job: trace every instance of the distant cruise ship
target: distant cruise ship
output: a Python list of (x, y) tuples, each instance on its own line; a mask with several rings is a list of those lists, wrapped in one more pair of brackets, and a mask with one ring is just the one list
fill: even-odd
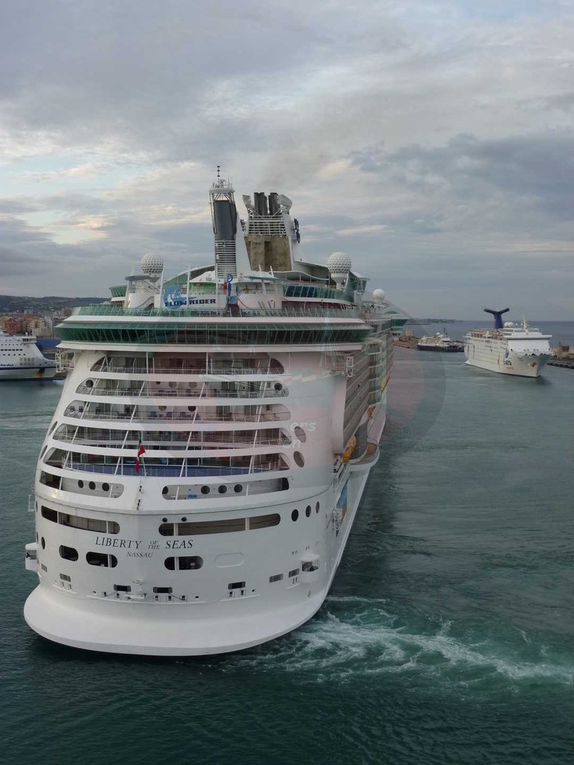
[(504, 374), (531, 377), (538, 377), (543, 367), (552, 355), (549, 342), (552, 336), (542, 334), (539, 329), (528, 326), (525, 320), (520, 324), (509, 322), (502, 323), (502, 315), (510, 310), (506, 309), (499, 311), (484, 309), (488, 313), (493, 314), (495, 321), (495, 329), (473, 329), (465, 335), (465, 348), (466, 364), (488, 370)]
[(127, 285), (112, 288), (112, 303), (79, 308), (60, 325), (61, 349), (70, 372), (38, 460), (35, 491), (37, 541), (26, 546), (26, 566), (39, 575), (39, 584), (26, 601), (25, 618), (32, 629), (53, 641), (86, 649), (133, 654), (196, 655), (235, 651), (276, 638), (306, 622), (322, 605), (338, 567), (369, 473), (378, 460), (392, 356), (391, 330), (406, 323), (386, 306), (381, 289), (367, 295), (366, 280), (353, 271), (350, 256), (335, 252), (325, 266), (301, 260), (299, 223), (290, 216), (291, 200), (275, 193), (245, 196), (246, 220), (239, 220), (231, 184), (218, 177), (210, 192), (215, 248), (214, 262), (165, 280), (162, 261), (150, 255), (142, 259), (142, 273), (126, 277)]
[(36, 337), (31, 335), (10, 335), (0, 329), (0, 380), (52, 380), (57, 372), (57, 364), (43, 355), (36, 344)]

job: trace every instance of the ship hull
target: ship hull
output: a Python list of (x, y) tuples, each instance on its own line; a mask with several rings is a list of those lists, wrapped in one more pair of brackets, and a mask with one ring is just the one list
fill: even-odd
[[(363, 458), (347, 464), (329, 492), (332, 501), (321, 515), (327, 564), (322, 574), (322, 581), (313, 574), (302, 574), (290, 600), (279, 606), (261, 605), (255, 596), (246, 604), (246, 598), (226, 599), (211, 603), (155, 603), (78, 597), (73, 593), (40, 585), (29, 595), (24, 608), (24, 616), (29, 627), (39, 635), (51, 641), (71, 647), (98, 652), (155, 656), (196, 656), (220, 654), (244, 650), (276, 639), (300, 627), (317, 613), (327, 596), (343, 554), (369, 475), (379, 456), (378, 442), (385, 425), (385, 409), (380, 405), (370, 428), (371, 441)], [(343, 492), (348, 499), (343, 510), (340, 499)]]
[(8, 368), (0, 369), (0, 381), (41, 381), (45, 380), (50, 381), (54, 379), (57, 372), (57, 368), (31, 367), (23, 367), (21, 368)]
[(522, 356), (512, 351), (508, 352), (505, 346), (501, 343), (490, 347), (486, 347), (478, 343), (465, 345), (466, 365), (488, 371), (506, 375), (534, 378), (538, 377), (550, 357), (549, 355), (538, 355)]
[(417, 350), (426, 351), (446, 353), (455, 353), (464, 351), (462, 347), (447, 348), (432, 346), (425, 346), (417, 345)]

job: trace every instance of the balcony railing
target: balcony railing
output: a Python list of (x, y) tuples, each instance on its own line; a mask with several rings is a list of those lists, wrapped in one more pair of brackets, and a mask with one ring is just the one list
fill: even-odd
[(73, 309), (72, 316), (103, 316), (164, 317), (168, 318), (181, 317), (197, 318), (221, 316), (233, 321), (239, 318), (286, 318), (295, 317), (326, 318), (351, 318), (360, 316), (359, 309), (353, 306), (342, 305), (338, 308), (325, 308), (314, 303), (304, 307), (287, 303), (281, 308), (239, 309), (238, 316), (229, 316), (225, 308), (214, 308), (213, 310), (184, 308), (164, 309), (132, 309), (110, 304), (96, 304), (77, 307)]
[(263, 365), (259, 367), (237, 366), (227, 366), (215, 367), (211, 365), (174, 367), (166, 366), (157, 366), (150, 362), (148, 366), (143, 365), (137, 366), (126, 366), (98, 363), (92, 368), (92, 372), (149, 375), (161, 374), (172, 375), (272, 375), (284, 374), (284, 368), (279, 365)]
[(95, 421), (122, 421), (158, 423), (162, 421), (205, 423), (240, 423), (245, 422), (256, 423), (286, 421), (290, 419), (290, 412), (265, 412), (249, 414), (240, 413), (213, 414), (189, 412), (162, 412), (158, 410), (153, 410), (149, 412), (121, 413), (98, 412), (88, 409), (82, 411), (74, 411), (66, 410), (63, 416), (78, 419), (91, 419)]
[[(146, 452), (158, 450), (163, 451), (187, 451), (218, 450), (244, 448), (253, 448), (271, 446), (288, 446), (290, 442), (286, 439), (280, 440), (276, 438), (266, 439), (262, 438), (252, 439), (230, 440), (218, 440), (192, 441), (188, 443), (187, 440), (173, 441), (151, 441), (145, 438), (145, 446)], [(89, 447), (122, 449), (134, 451), (138, 448), (141, 439), (124, 440), (123, 434), (119, 439), (94, 438), (88, 439), (65, 435), (59, 435), (54, 438), (55, 441)]]
[(95, 385), (91, 387), (81, 383), (76, 390), (77, 394), (99, 396), (108, 396), (154, 398), (164, 397), (173, 398), (246, 398), (251, 399), (284, 397), (288, 395), (287, 389), (283, 386), (279, 389), (266, 387), (257, 391), (233, 389), (229, 390), (204, 385), (201, 389), (195, 390), (188, 387), (184, 389), (179, 388), (154, 388), (144, 384), (137, 387), (112, 387)]
[(135, 464), (115, 464), (91, 462), (87, 463), (69, 460), (62, 464), (47, 463), (53, 467), (77, 471), (122, 476), (175, 477), (219, 477), (252, 474), (256, 474), (275, 471), (287, 470), (289, 468), (283, 463), (276, 462), (261, 466), (219, 467), (183, 465), (183, 467), (172, 465), (147, 465), (143, 458), (138, 472)]

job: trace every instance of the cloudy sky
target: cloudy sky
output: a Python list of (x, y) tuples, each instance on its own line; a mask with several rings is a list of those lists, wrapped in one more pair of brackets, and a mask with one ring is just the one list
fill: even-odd
[(276, 2), (209, 0), (1, 0), (0, 19), (0, 294), (107, 295), (107, 286), (120, 282), (146, 251), (163, 255), (169, 272), (210, 261), (212, 250), (207, 193), (218, 162), (241, 194), (261, 190), (287, 193), (300, 220), (306, 257), (322, 260), (335, 250), (348, 251), (358, 269), (409, 314), (476, 318), (484, 305), (507, 306), (536, 319), (574, 319), (574, 2), (568, 0), (373, 0), (354, 3), (331, 0)]

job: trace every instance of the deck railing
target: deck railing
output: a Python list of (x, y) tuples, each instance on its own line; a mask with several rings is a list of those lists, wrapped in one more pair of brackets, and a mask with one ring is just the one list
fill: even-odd
[(211, 423), (272, 422), (290, 420), (290, 412), (266, 412), (249, 414), (239, 413), (216, 415), (188, 412), (168, 412), (152, 411), (148, 413), (118, 413), (94, 412), (90, 410), (82, 411), (65, 411), (64, 416), (69, 418), (114, 421), (150, 422), (159, 424), (163, 421), (182, 422)]
[(300, 317), (323, 318), (355, 318), (361, 316), (358, 307), (343, 305), (338, 308), (325, 308), (314, 303), (305, 307), (295, 306), (288, 304), (281, 308), (238, 309), (238, 314), (232, 316), (224, 309), (195, 309), (185, 308), (163, 309), (132, 309), (109, 304), (96, 304), (77, 307), (73, 309), (72, 316), (119, 316), (142, 317), (164, 317), (168, 318), (185, 317), (193, 318), (212, 317), (224, 317), (232, 321), (238, 318), (281, 318)]
[(251, 399), (284, 397), (288, 395), (287, 389), (283, 387), (279, 390), (270, 387), (259, 391), (227, 390), (216, 388), (203, 388), (198, 391), (187, 388), (183, 390), (147, 387), (127, 388), (122, 387), (112, 388), (94, 385), (89, 387), (81, 383), (76, 390), (77, 394), (100, 396), (113, 396), (155, 398), (163, 397), (180, 398), (244, 398)]
[(138, 472), (135, 464), (82, 463), (69, 460), (64, 464), (58, 464), (46, 463), (53, 467), (77, 471), (124, 476), (132, 476), (136, 475), (154, 477), (220, 477), (264, 473), (284, 470), (288, 469), (287, 465), (280, 463), (269, 463), (265, 466), (215, 467), (186, 465), (182, 466), (172, 465), (148, 465), (143, 458)]
[(275, 366), (270, 367), (264, 366), (259, 368), (243, 367), (226, 367), (216, 368), (203, 366), (199, 367), (192, 366), (188, 367), (158, 367), (150, 363), (148, 367), (143, 366), (139, 367), (129, 367), (110, 365), (101, 365), (93, 368), (91, 372), (146, 375), (163, 374), (169, 375), (173, 374), (180, 375), (279, 375), (284, 374), (283, 368)]

